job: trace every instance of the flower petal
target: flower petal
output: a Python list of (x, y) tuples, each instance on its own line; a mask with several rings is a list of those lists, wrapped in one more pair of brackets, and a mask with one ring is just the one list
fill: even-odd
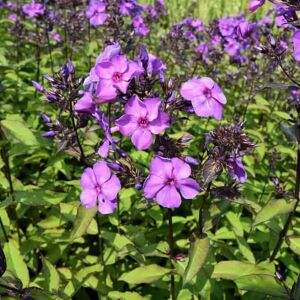
[(170, 119), (168, 114), (164, 112), (159, 112), (158, 117), (154, 120), (150, 122), (150, 126), (149, 127), (150, 131), (154, 134), (158, 134), (170, 127)]
[(152, 135), (150, 131), (151, 130), (139, 128), (133, 132), (131, 139), (132, 142), (138, 150), (142, 150), (146, 149), (150, 147), (152, 143)]
[(100, 79), (111, 79), (116, 71), (116, 69), (114, 65), (111, 62), (105, 61), (96, 65), (95, 70), (95, 71), (97, 75)]
[(80, 182), (83, 189), (87, 189), (94, 188), (96, 186), (97, 182), (95, 176), (95, 175), (92, 168), (86, 168), (83, 173), (81, 177), (81, 178)]
[(161, 104), (161, 100), (158, 98), (146, 98), (144, 101), (144, 103), (148, 112), (147, 116), (149, 121), (152, 121), (158, 117), (159, 109)]
[(150, 174), (158, 176), (166, 180), (172, 177), (172, 173), (173, 169), (172, 163), (170, 159), (165, 158), (158, 156), (157, 156), (151, 161), (150, 166)]
[(200, 190), (200, 186), (194, 179), (190, 178), (185, 178), (187, 179), (182, 179), (178, 181), (177, 180), (176, 186), (179, 190), (184, 199), (192, 199), (198, 194)]
[(171, 186), (167, 185), (157, 193), (156, 198), (157, 203), (162, 206), (168, 208), (176, 208), (180, 206), (182, 201), (181, 202), (181, 197), (177, 190), (176, 190), (175, 186)]
[(107, 165), (105, 161), (98, 161), (93, 167), (93, 171), (94, 171), (97, 182), (100, 186), (105, 182), (111, 177), (111, 172)]
[(113, 82), (113, 86), (117, 88), (124, 94), (126, 94), (128, 86), (130, 82), (122, 80), (119, 81), (114, 83)]
[(151, 175), (147, 177), (144, 183), (144, 188), (143, 186), (144, 192), (144, 196), (148, 199), (155, 198), (156, 194), (165, 186), (164, 179), (155, 175)]
[(95, 102), (98, 104), (104, 103), (114, 99), (117, 97), (117, 91), (115, 87), (112, 84), (111, 80), (102, 80), (98, 82), (96, 89), (96, 95), (99, 99), (98, 98)]
[(199, 79), (191, 79), (184, 83), (183, 84), (180, 90), (180, 93), (183, 98), (191, 101), (198, 97), (200, 95), (199, 86), (202, 85), (201, 80)]
[(101, 185), (101, 192), (105, 200), (111, 200), (115, 199), (117, 195), (121, 188), (121, 184), (117, 176), (116, 175), (112, 175), (110, 179), (105, 182)]
[(98, 210), (101, 214), (105, 215), (113, 213), (114, 211), (117, 207), (117, 202), (118, 201), (114, 200), (113, 201), (105, 199), (101, 197), (99, 197), (98, 200)]
[(147, 114), (147, 110), (145, 104), (135, 95), (133, 95), (126, 104), (125, 107), (125, 113), (129, 115), (132, 115), (138, 118), (143, 117), (145, 117)]
[(141, 67), (138, 63), (134, 62), (128, 62), (128, 68), (126, 72), (122, 74), (122, 79), (126, 81), (130, 81), (133, 77), (137, 76), (143, 73), (144, 71), (143, 67)]
[(95, 189), (84, 189), (81, 193), (80, 198), (82, 205), (87, 208), (91, 208), (95, 206), (97, 201), (97, 193)]
[(115, 121), (116, 125), (118, 126), (120, 131), (123, 135), (130, 136), (131, 136), (136, 129), (137, 129), (138, 125), (137, 121), (138, 121), (136, 117), (132, 115), (129, 115), (125, 114)]
[(176, 158), (172, 158), (171, 160), (173, 168), (173, 177), (178, 180), (188, 178), (191, 174), (191, 167), (186, 163), (181, 160), (182, 159)]
[(128, 63), (127, 59), (125, 55), (117, 55), (113, 57), (112, 58), (110, 61), (114, 66), (116, 71), (122, 73), (126, 72), (128, 68)]

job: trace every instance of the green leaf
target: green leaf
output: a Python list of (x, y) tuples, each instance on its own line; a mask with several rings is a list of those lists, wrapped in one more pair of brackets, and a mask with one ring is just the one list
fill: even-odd
[(293, 284), (292, 291), (292, 296), (293, 296), (295, 300), (299, 300), (300, 298), (300, 275), (298, 275), (297, 281)]
[(76, 218), (74, 222), (74, 227), (71, 233), (71, 234), (70, 238), (73, 240), (78, 238), (82, 236), (86, 231), (97, 212), (97, 205), (93, 208), (89, 209), (82, 206), (79, 206)]
[(300, 237), (296, 236), (290, 236), (286, 238), (287, 243), (292, 251), (297, 254), (300, 255)]
[(281, 297), (284, 296), (288, 297), (287, 293), (284, 287), (280, 285), (272, 275), (254, 274), (251, 275), (243, 276), (239, 278), (235, 281), (239, 289), (244, 290), (256, 292), (265, 294), (266, 295), (277, 296)]
[(46, 289), (50, 292), (58, 292), (59, 288), (59, 282), (60, 280), (59, 275), (56, 269), (55, 268), (47, 259), (43, 258), (43, 276), (45, 280), (45, 285), (44, 283), (45, 289)]
[(27, 266), (22, 257), (16, 241), (11, 239), (4, 245), (4, 251), (7, 261), (7, 269), (14, 273), (17, 277), (21, 280), (24, 287), (27, 287), (29, 283), (29, 274)]
[(267, 269), (261, 267), (257, 265), (251, 263), (238, 261), (221, 261), (215, 265), (214, 270), (212, 276), (212, 278), (222, 279), (229, 280), (234, 280), (242, 276), (244, 276), (254, 274), (260, 274), (269, 275), (273, 276), (272, 272), (271, 272)]
[(119, 299), (126, 300), (144, 300), (147, 299), (143, 297), (138, 294), (139, 293), (133, 292), (124, 292), (124, 293), (116, 291), (111, 291), (113, 292), (109, 292), (108, 297), (109, 299), (116, 300), (121, 300)]
[(295, 203), (295, 200), (290, 200), (281, 199), (277, 200), (270, 200), (265, 207), (262, 208), (258, 213), (254, 221), (253, 226), (255, 226), (261, 223), (268, 221), (277, 216), (282, 214), (286, 214), (292, 211), (294, 207)]
[(201, 269), (207, 258), (209, 253), (209, 249), (210, 245), (208, 237), (200, 238), (196, 237), (195, 241), (192, 242), (190, 246), (189, 253), (189, 261), (183, 277), (183, 285), (184, 285), (190, 282), (197, 274)]
[(154, 282), (158, 280), (167, 274), (171, 272), (171, 270), (160, 266), (155, 264), (150, 264), (152, 265), (142, 266), (144, 267), (139, 267), (129, 272), (122, 274), (122, 276), (118, 279), (126, 282), (129, 284), (135, 284), (150, 283)]
[(29, 128), (28, 129), (24, 123), (16, 120), (2, 120), (1, 122), (1, 126), (2, 126), (4, 131), (7, 136), (7, 137), (12, 136), (17, 140), (22, 143), (29, 146), (38, 146), (39, 144), (36, 138)]
[(16, 198), (17, 202), (27, 205), (32, 206), (44, 206), (55, 205), (61, 202), (66, 198), (67, 194), (65, 193), (57, 193), (50, 191), (39, 189), (35, 190), (21, 191), (16, 192)]

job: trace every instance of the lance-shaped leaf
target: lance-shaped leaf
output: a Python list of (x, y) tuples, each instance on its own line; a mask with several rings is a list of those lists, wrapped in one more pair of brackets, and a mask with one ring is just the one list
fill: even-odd
[(286, 239), (287, 243), (292, 251), (298, 255), (300, 255), (300, 236), (288, 236)]
[(210, 159), (206, 161), (203, 166), (203, 174), (204, 184), (207, 184), (211, 182), (217, 178), (221, 173), (223, 168), (221, 162), (217, 160)]
[(78, 238), (82, 236), (86, 231), (92, 220), (96, 214), (97, 212), (97, 206), (96, 206), (93, 208), (89, 209), (82, 206), (81, 205), (78, 209), (77, 215), (75, 220), (74, 223), (74, 227), (71, 233), (71, 239), (73, 240)]
[(204, 237), (202, 238), (196, 237), (195, 241), (192, 242), (190, 246), (189, 253), (189, 261), (183, 277), (183, 285), (187, 284), (188, 283), (194, 278), (201, 269), (205, 262), (207, 258), (209, 253), (209, 249), (210, 245), (208, 237)]
[(50, 292), (58, 292), (59, 288), (59, 282), (60, 280), (59, 275), (56, 269), (47, 259), (43, 258), (43, 276), (45, 280), (44, 285), (46, 289)]
[(270, 200), (265, 207), (262, 208), (258, 213), (254, 221), (253, 226), (255, 226), (261, 223), (268, 221), (277, 216), (282, 214), (286, 214), (292, 211), (294, 207), (295, 203), (295, 200), (291, 200), (280, 199), (276, 200)]
[(134, 284), (151, 283), (156, 281), (160, 279), (167, 274), (171, 272), (171, 270), (160, 266), (155, 264), (150, 264), (152, 265), (142, 266), (144, 267), (139, 267), (133, 270), (123, 274), (122, 275), (122, 276), (118, 279), (126, 282), (129, 284)]

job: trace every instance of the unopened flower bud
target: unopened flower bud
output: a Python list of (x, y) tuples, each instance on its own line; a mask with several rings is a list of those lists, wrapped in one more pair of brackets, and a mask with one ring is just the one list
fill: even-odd
[(34, 81), (32, 81), (32, 84), (37, 91), (43, 93), (45, 92), (45, 90), (43, 86), (42, 86), (38, 83)]
[(56, 136), (56, 132), (54, 131), (47, 131), (49, 132), (45, 132), (42, 136), (45, 138), (54, 138)]
[(73, 75), (75, 73), (75, 69), (73, 64), (71, 60), (69, 60), (67, 64), (67, 69), (68, 67), (69, 74)]
[(186, 156), (184, 159), (185, 162), (192, 165), (198, 166), (199, 164), (199, 163), (196, 159), (192, 158), (194, 157)]
[(140, 182), (139, 182), (135, 184), (135, 189), (137, 190), (141, 190), (143, 186)]
[(112, 163), (108, 162), (107, 165), (111, 170), (117, 171), (121, 171), (122, 169), (122, 167), (118, 164), (116, 163)]
[(191, 136), (182, 136), (181, 139), (182, 142), (184, 143), (188, 142), (194, 138)]
[(46, 124), (51, 123), (51, 120), (49, 116), (44, 113), (41, 113), (41, 117), (42, 119)]

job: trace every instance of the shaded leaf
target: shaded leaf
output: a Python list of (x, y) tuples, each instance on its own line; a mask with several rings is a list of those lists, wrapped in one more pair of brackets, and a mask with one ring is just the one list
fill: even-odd
[(43, 258), (43, 276), (45, 280), (45, 284), (44, 284), (46, 289), (51, 292), (57, 292), (59, 289), (59, 282), (60, 280), (59, 275), (56, 269), (55, 268), (47, 259)]
[(290, 200), (281, 199), (277, 200), (270, 200), (265, 207), (262, 208), (258, 213), (254, 221), (253, 226), (255, 226), (261, 223), (268, 221), (277, 216), (282, 214), (286, 214), (292, 211), (294, 207), (295, 203), (295, 200)]
[(203, 168), (202, 175), (203, 173), (204, 184), (207, 184), (211, 182), (217, 178), (220, 174), (222, 171), (223, 167), (221, 162), (217, 160), (209, 159), (204, 163)]
[(7, 266), (6, 263), (6, 259), (5, 255), (1, 246), (0, 247), (0, 277), (2, 277), (2, 276), (6, 270)]
[(197, 274), (200, 271), (208, 256), (209, 250), (210, 245), (208, 237), (206, 237), (200, 238), (196, 237), (195, 241), (192, 242), (190, 246), (189, 253), (189, 261), (183, 277), (183, 285), (184, 285), (190, 282)]
[(286, 239), (287, 243), (292, 251), (297, 254), (300, 255), (300, 237), (296, 236), (288, 236)]
[(142, 297), (142, 296), (135, 292), (124, 292), (124, 293), (116, 291), (111, 291), (113, 292), (109, 292), (108, 297), (109, 299), (116, 300), (121, 300), (119, 299), (126, 300), (142, 300), (147, 298)]
[(82, 236), (86, 231), (97, 212), (97, 205), (93, 208), (89, 209), (82, 206), (79, 206), (76, 218), (74, 222), (74, 227), (71, 233), (71, 234), (70, 238), (73, 240), (78, 238)]
[(129, 284), (133, 284), (150, 283), (154, 282), (158, 280), (167, 274), (171, 272), (171, 270), (160, 266), (155, 264), (150, 264), (152, 265), (142, 266), (144, 267), (139, 267), (133, 270), (123, 274), (122, 275), (122, 276), (118, 279), (126, 282)]

